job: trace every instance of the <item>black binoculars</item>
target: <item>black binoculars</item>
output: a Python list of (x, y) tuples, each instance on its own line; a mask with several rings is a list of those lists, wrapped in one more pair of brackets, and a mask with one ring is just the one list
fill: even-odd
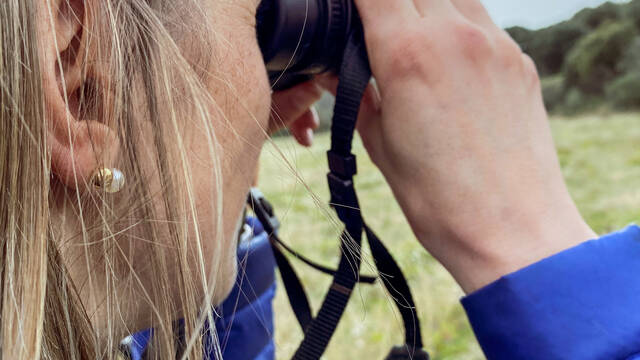
[(260, 47), (265, 61), (272, 87), (276, 90), (284, 89), (309, 79), (314, 75), (337, 69), (341, 62), (348, 35), (354, 26), (360, 23), (353, 0), (263, 0), (257, 11), (257, 33)]

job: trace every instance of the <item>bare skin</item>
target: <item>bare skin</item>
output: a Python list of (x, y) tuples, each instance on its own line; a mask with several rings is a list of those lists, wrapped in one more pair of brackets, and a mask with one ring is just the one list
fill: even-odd
[(379, 87), (379, 94), (370, 98), (359, 125), (359, 130), (369, 154), (385, 176), (420, 242), (448, 269), (466, 292), (471, 292), (506, 274), (596, 236), (582, 218), (569, 194), (561, 173), (541, 95), (539, 78), (533, 63), (507, 34), (494, 24), (479, 0), (415, 0), (409, 1), (355, 0), (363, 19), (371, 65)]
[[(210, 16), (215, 27), (202, 34), (206, 44), (213, 44), (210, 50), (214, 60), (196, 64), (206, 75), (203, 81), (215, 103), (210, 110), (215, 116), (213, 125), (223, 153), (222, 161), (223, 225), (223, 260), (217, 276), (213, 303), (221, 302), (230, 290), (235, 278), (235, 242), (239, 216), (243, 209), (247, 193), (255, 178), (260, 150), (269, 133), (287, 126), (302, 145), (308, 146), (312, 143), (311, 131), (317, 127), (317, 118), (309, 108), (321, 97), (321, 88), (313, 83), (302, 84), (285, 92), (272, 94), (255, 33), (255, 15), (259, 0), (207, 0), (199, 3), (199, 10)], [(85, 6), (100, 7), (104, 2), (91, 0), (44, 0), (38, 20), (41, 41), (43, 78), (50, 130), (49, 138), (52, 173), (52, 187), (64, 186), (73, 191), (87, 191), (81, 185), (87, 183), (95, 169), (101, 165), (95, 154), (105, 153), (114, 159), (119, 150), (114, 129), (108, 127), (109, 119), (78, 119), (65, 100), (65, 92), (69, 95), (81, 86), (82, 61), (62, 57), (64, 71), (59, 71), (58, 56), (71, 46), (73, 37), (82, 27), (89, 28), (93, 19), (84, 12)], [(213, 258), (215, 247), (210, 243), (218, 232), (213, 216), (215, 179), (211, 175), (211, 164), (206, 161), (209, 152), (207, 136), (199, 129), (197, 122), (184, 121), (183, 128), (187, 159), (191, 166), (200, 232), (204, 234), (203, 255), (205, 259)], [(69, 202), (75, 199), (59, 195), (52, 202), (52, 212), (64, 225), (59, 227), (61, 238), (81, 233), (81, 223)], [(107, 322), (99, 307), (103, 303), (105, 284), (95, 284), (92, 291), (87, 287), (81, 288), (81, 295), (98, 328)], [(147, 327), (149, 306), (140, 300), (121, 306), (132, 314), (129, 329), (141, 329)], [(202, 47), (188, 45), (194, 43), (193, 34), (180, 32), (181, 27), (172, 34), (179, 44), (184, 43), (183, 56), (188, 59), (199, 59)], [(108, 60), (97, 58), (97, 52), (89, 48), (88, 73), (95, 78), (104, 79), (94, 75), (107, 73)], [(83, 261), (69, 260), (75, 264), (70, 270), (76, 284), (86, 284), (86, 269), (96, 267)], [(84, 259), (76, 246), (64, 255), (70, 259)], [(157, 275), (142, 271), (139, 275), (142, 283), (149, 283), (148, 277)], [(153, 138), (152, 129), (142, 127), (146, 138)], [(171, 297), (177, 301), (180, 297), (177, 287)], [(184, 29), (201, 28), (194, 24), (184, 24)], [(85, 36), (80, 47), (90, 46)], [(96, 81), (98, 85), (107, 87), (107, 78), (104, 82)], [(272, 107), (278, 109), (276, 117), (271, 111)], [(137, 258), (137, 267), (144, 268)], [(149, 168), (150, 174), (158, 169)]]
[[(368, 152), (385, 176), (420, 242), (449, 270), (466, 292), (471, 292), (508, 273), (595, 236), (582, 219), (569, 195), (561, 174), (540, 92), (539, 79), (534, 65), (508, 36), (493, 23), (478, 0), (355, 0), (363, 20), (371, 63), (378, 87), (368, 89), (358, 126)], [(227, 161), (223, 169), (225, 201), (223, 214), (230, 269), (234, 260), (232, 242), (237, 218), (255, 174), (259, 153), (268, 132), (287, 125), (302, 145), (311, 145), (310, 131), (318, 125), (309, 107), (321, 96), (318, 87), (311, 82), (284, 93), (271, 94), (255, 34), (255, 11), (259, 0), (205, 0), (202, 5), (215, 17), (216, 31), (233, 46), (211, 50), (226, 55), (222, 61), (209, 63), (211, 73), (226, 73), (236, 92), (227, 91), (214, 81), (209, 82), (211, 94), (230, 120), (235, 133), (252, 142), (226, 141), (222, 143)], [(51, 133), (53, 166), (59, 180), (71, 188), (75, 184), (69, 176), (72, 163), (81, 177), (89, 177), (96, 165), (89, 147), (76, 146), (74, 154), (70, 152), (66, 134)], [(47, 99), (54, 109), (50, 121), (66, 127), (66, 111), (57, 86), (48, 86)], [(53, 36), (42, 36), (45, 54), (45, 83), (55, 84)], [(194, 178), (199, 185), (196, 196), (206, 199), (211, 185), (205, 169), (194, 169)], [(191, 139), (191, 155), (196, 159), (204, 142), (196, 136)], [(236, 139), (227, 126), (217, 128), (220, 139)], [(58, 42), (64, 44), (65, 28), (59, 24), (57, 34)], [(280, 113), (280, 118), (272, 117), (270, 107), (272, 100)], [(81, 137), (86, 131), (85, 125), (71, 128)], [(321, 81), (330, 90), (335, 79), (325, 79)], [(222, 287), (216, 299), (221, 300), (229, 289)], [(226, 270), (224, 277), (232, 279), (233, 272)], [(204, 218), (198, 220), (215, 232)], [(54, 7), (62, 0), (51, 0)], [(106, 139), (109, 129), (102, 129)]]

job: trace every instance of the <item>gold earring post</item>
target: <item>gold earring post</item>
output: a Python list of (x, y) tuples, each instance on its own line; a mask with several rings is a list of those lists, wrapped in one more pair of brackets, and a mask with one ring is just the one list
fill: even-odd
[(119, 170), (115, 168), (112, 169), (108, 168), (99, 168), (94, 171), (91, 182), (96, 189), (103, 190), (108, 193), (116, 193), (120, 191), (124, 186), (125, 180), (123, 173)]

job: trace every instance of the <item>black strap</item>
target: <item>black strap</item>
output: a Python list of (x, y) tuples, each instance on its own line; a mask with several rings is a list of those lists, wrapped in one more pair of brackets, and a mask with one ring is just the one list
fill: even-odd
[[(270, 236), (270, 241), (275, 243), (283, 249), (305, 264), (314, 269), (327, 275), (335, 276), (336, 270), (327, 267), (319, 264), (309, 259), (303, 255), (293, 249), (285, 243), (278, 237), (276, 233), (272, 233)], [(374, 284), (378, 277), (373, 276), (361, 275), (358, 280), (359, 283)]]
[[(312, 320), (311, 309), (309, 303), (308, 298), (300, 280), (287, 258), (283, 253), (282, 248), (307, 265), (321, 272), (334, 277), (337, 271), (318, 264), (310, 260), (292, 249), (278, 237), (277, 231), (280, 225), (271, 205), (258, 188), (252, 188), (247, 199), (247, 204), (253, 211), (262, 225), (269, 238), (276, 262), (282, 278), (286, 293), (297, 320), (304, 333)], [(371, 276), (362, 276), (358, 278), (358, 282), (363, 283), (372, 284), (376, 281), (377, 277)]]
[[(363, 220), (353, 182), (353, 178), (357, 171), (356, 159), (351, 150), (360, 103), (371, 78), (371, 72), (361, 27), (357, 27), (349, 36), (339, 76), (340, 80), (338, 87), (332, 125), (332, 145), (328, 155), (330, 171), (328, 179), (331, 196), (331, 204), (346, 227), (340, 238), (341, 259), (336, 271), (317, 265), (289, 248), (277, 238), (276, 230), (279, 225), (270, 206), (263, 200), (249, 202), (258, 206), (254, 210), (272, 239), (272, 244), (291, 304), (298, 320), (305, 333), (305, 337), (293, 357), (294, 360), (318, 360), (324, 352), (345, 309), (356, 283), (361, 282), (360, 273), (362, 236), (365, 231), (381, 280), (400, 311), (405, 327), (405, 345), (392, 349), (387, 359), (407, 359), (426, 360), (430, 357), (423, 349), (419, 320), (416, 313), (414, 300), (402, 272), (384, 245)], [(308, 300), (299, 279), (278, 246), (285, 248), (304, 262), (321, 271), (335, 275), (332, 284), (315, 319), (311, 315)], [(258, 211), (268, 214), (261, 217)]]
[(351, 152), (356, 123), (362, 98), (371, 78), (371, 73), (362, 28), (358, 26), (349, 36), (341, 68), (332, 125), (332, 136), (331, 149), (328, 153), (330, 171), (328, 179), (331, 196), (331, 203), (340, 219), (345, 224), (345, 231), (341, 237), (341, 258), (338, 272), (318, 314), (305, 334), (305, 338), (292, 359), (297, 360), (317, 360), (322, 356), (343, 313), (358, 278), (360, 270), (362, 232), (365, 231), (379, 273), (385, 287), (394, 300), (402, 316), (405, 327), (405, 346), (394, 349), (390, 355), (399, 355), (398, 350), (408, 358), (428, 359), (428, 355), (423, 349), (419, 320), (416, 313), (414, 300), (402, 272), (384, 245), (363, 220), (353, 182), (353, 177), (357, 172), (356, 157)]
[(417, 315), (415, 303), (406, 280), (401, 270), (389, 252), (373, 231), (365, 224), (365, 230), (375, 264), (379, 272), (379, 276), (387, 291), (393, 299), (402, 317), (405, 328), (405, 344), (411, 349), (421, 349), (423, 346), (421, 332)]
[[(336, 271), (317, 264), (303, 257), (288, 247), (285, 243), (280, 240), (275, 232), (269, 234), (269, 238), (274, 255), (284, 286), (290, 304), (298, 322), (304, 334), (313, 319), (307, 295), (301, 282), (297, 274), (285, 255), (283, 253), (281, 247), (284, 248), (309, 266), (331, 276), (335, 276)], [(358, 280), (359, 283), (373, 284), (378, 277), (366, 276), (361, 276)]]
[(351, 153), (351, 145), (360, 103), (371, 76), (361, 29), (357, 29), (350, 34), (341, 69), (332, 126), (332, 147), (329, 153), (329, 164), (331, 171), (327, 176), (331, 193), (331, 203), (340, 219), (345, 225), (345, 230), (341, 236), (341, 257), (337, 272), (330, 288), (316, 317), (309, 327), (301, 344), (293, 357), (294, 360), (317, 360), (322, 356), (344, 311), (360, 273), (361, 255), (361, 243), (364, 224), (360, 212), (360, 208), (353, 184), (353, 175), (355, 175), (355, 158)]
[(279, 269), (286, 292), (291, 306), (303, 332), (305, 332), (312, 320), (311, 308), (310, 307), (307, 295), (295, 271), (285, 256), (280, 249), (278, 245), (271, 242), (272, 247), (277, 265)]

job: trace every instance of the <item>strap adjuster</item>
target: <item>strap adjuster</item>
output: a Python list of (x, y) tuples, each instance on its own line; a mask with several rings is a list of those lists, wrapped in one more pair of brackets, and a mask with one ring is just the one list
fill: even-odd
[(277, 231), (280, 227), (280, 223), (275, 214), (272, 206), (266, 199), (261, 191), (256, 188), (251, 188), (249, 195), (248, 204), (256, 215), (267, 233), (271, 234)]
[(414, 348), (408, 345), (401, 346), (397, 346), (393, 347), (388, 355), (385, 360), (430, 360), (429, 354), (421, 348)]
[[(343, 179), (333, 173), (329, 173), (327, 176), (331, 197), (330, 204), (334, 209), (339, 219), (340, 219), (346, 224), (354, 220), (354, 216), (359, 216), (359, 206), (352, 179)], [(354, 211), (358, 213), (354, 215)]]
[(334, 151), (330, 149), (327, 153), (329, 167), (331, 172), (336, 175), (344, 179), (352, 178), (353, 176), (357, 174), (357, 169), (356, 156), (352, 154), (345, 156)]
[(353, 181), (350, 179), (343, 179), (333, 173), (328, 173), (327, 177), (331, 196), (331, 204), (333, 207), (340, 206), (344, 206), (353, 207), (357, 206), (357, 199), (354, 188)]

